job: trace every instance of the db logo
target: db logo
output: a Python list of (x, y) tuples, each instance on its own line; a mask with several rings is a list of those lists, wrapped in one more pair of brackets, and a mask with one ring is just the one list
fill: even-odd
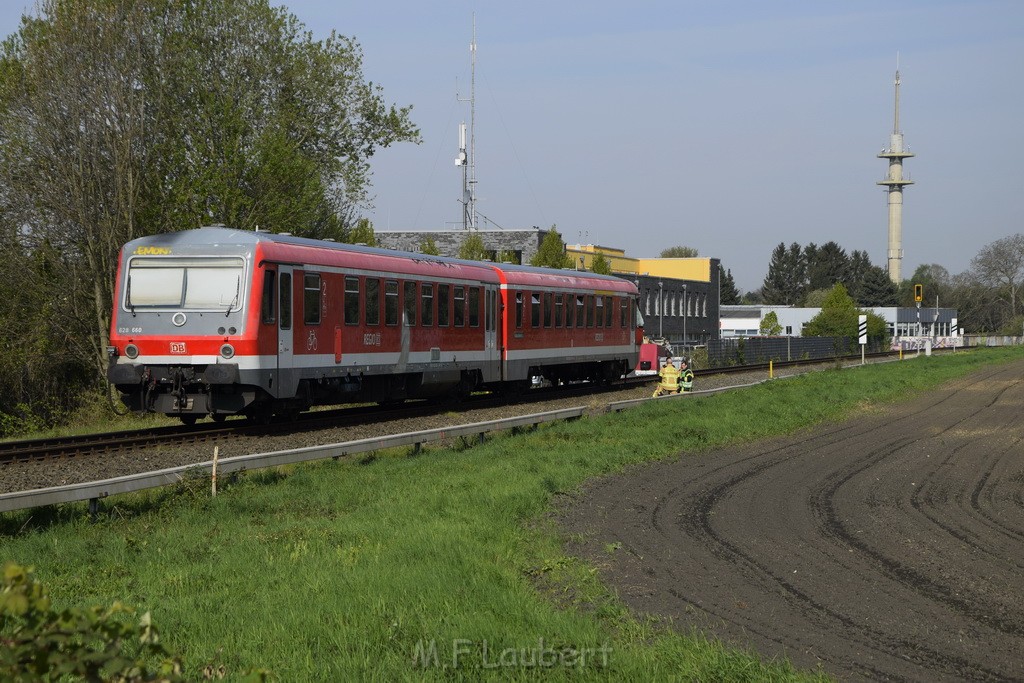
[(170, 353), (177, 355), (187, 355), (186, 342), (170, 342)]

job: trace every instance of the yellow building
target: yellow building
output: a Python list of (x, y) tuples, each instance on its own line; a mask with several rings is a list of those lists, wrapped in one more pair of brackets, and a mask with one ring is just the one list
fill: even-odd
[(704, 257), (684, 258), (637, 258), (627, 257), (624, 250), (596, 245), (566, 245), (566, 252), (573, 260), (577, 267), (586, 270), (592, 270), (593, 259), (599, 254), (609, 261), (613, 273), (621, 275), (640, 275), (689, 281), (710, 283), (712, 279), (712, 262), (718, 260)]

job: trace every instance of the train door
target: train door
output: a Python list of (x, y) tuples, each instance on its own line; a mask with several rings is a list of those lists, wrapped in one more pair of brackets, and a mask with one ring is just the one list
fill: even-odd
[(501, 299), (498, 285), (485, 285), (485, 354), (486, 366), (491, 369), (490, 376), (496, 380), (504, 379), (502, 375), (503, 364), (502, 360), (501, 335)]
[(282, 265), (279, 268), (278, 304), (279, 318), (277, 358), (278, 396), (283, 387), (289, 383), (285, 380), (290, 378), (293, 368), (294, 340), (293, 317), (293, 267)]

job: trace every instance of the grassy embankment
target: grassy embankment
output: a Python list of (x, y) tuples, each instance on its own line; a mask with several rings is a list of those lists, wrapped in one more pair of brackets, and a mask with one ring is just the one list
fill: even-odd
[(815, 676), (794, 671), (784, 663), (768, 664), (695, 635), (677, 633), (633, 617), (597, 579), (592, 568), (564, 554), (559, 532), (543, 520), (556, 492), (570, 492), (588, 478), (620, 470), (623, 466), (794, 431), (955, 379), (985, 364), (1024, 358), (1021, 349), (999, 349), (921, 358), (848, 370), (820, 372), (715, 396), (657, 401), (625, 413), (542, 427), (533, 433), (500, 436), (464, 451), (436, 450), (413, 457), (404, 450), (361, 462), (327, 462), (246, 475), (211, 500), (206, 481), (105, 502), (110, 515), (90, 524), (82, 506), (0, 516), (0, 559), (33, 565), (59, 604), (95, 604), (120, 600), (152, 613), (168, 647), (181, 655), (191, 678), (209, 663), (235, 673), (254, 667), (268, 668), (281, 680), (465, 678), (608, 677), (620, 680), (804, 680)]

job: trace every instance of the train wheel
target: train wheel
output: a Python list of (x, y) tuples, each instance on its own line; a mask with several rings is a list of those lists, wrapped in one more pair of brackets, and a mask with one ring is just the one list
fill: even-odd
[(198, 420), (198, 416), (193, 414), (187, 415), (180, 415), (179, 418), (184, 425), (190, 426), (195, 424)]
[(251, 405), (245, 417), (252, 423), (262, 425), (266, 425), (271, 422), (273, 414), (273, 407), (268, 401)]
[(223, 413), (214, 413), (211, 417), (214, 422), (219, 423), (224, 423), (227, 418), (227, 414)]

